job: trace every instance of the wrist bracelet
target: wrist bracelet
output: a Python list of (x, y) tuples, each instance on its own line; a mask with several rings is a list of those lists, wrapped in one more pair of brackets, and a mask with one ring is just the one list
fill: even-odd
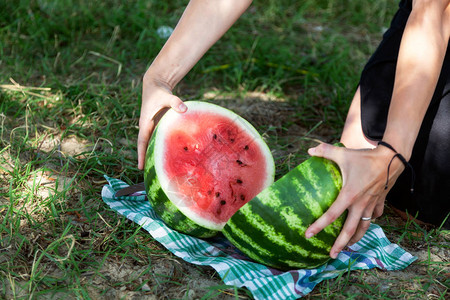
[(390, 144), (383, 141), (379, 141), (378, 144), (379, 145), (386, 147), (393, 151), (395, 153), (388, 165), (387, 172), (387, 179), (385, 185), (385, 190), (388, 189), (389, 176), (389, 172), (390, 168), (392, 162), (396, 157), (400, 159), (400, 160), (405, 166), (405, 167), (410, 169), (411, 173), (411, 188), (410, 190), (412, 194), (414, 191), (415, 172), (412, 166), (404, 157), (404, 156), (397, 152)]

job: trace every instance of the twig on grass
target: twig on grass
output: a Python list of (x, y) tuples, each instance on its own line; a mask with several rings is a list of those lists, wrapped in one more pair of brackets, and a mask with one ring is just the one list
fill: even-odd
[(122, 67), (122, 63), (112, 58), (97, 52), (93, 51), (89, 51), (88, 53), (95, 56), (99, 57), (114, 63), (117, 64), (117, 72), (116, 77), (120, 77), (119, 76), (121, 73)]
[(51, 91), (51, 88), (43, 87), (37, 87), (23, 86), (16, 82), (13, 78), (9, 78), (9, 80), (13, 83), (11, 84), (2, 84), (0, 85), (0, 89), (7, 90), (15, 92), (20, 92), (25, 95), (25, 94), (34, 96), (42, 98), (48, 98), (48, 96), (33, 92), (31, 91)]

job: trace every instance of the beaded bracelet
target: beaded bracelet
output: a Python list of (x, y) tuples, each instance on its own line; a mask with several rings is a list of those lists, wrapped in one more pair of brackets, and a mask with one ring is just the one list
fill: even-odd
[(414, 191), (415, 172), (412, 166), (404, 157), (404, 156), (399, 153), (389, 144), (383, 141), (379, 141), (378, 144), (386, 147), (395, 152), (395, 154), (392, 158), (388, 165), (387, 172), (387, 178), (385, 186), (385, 190), (388, 189), (389, 176), (389, 172), (390, 168), (392, 162), (396, 157), (400, 159), (400, 161), (406, 166), (404, 167), (410, 168), (411, 174), (411, 188), (410, 190), (412, 194)]

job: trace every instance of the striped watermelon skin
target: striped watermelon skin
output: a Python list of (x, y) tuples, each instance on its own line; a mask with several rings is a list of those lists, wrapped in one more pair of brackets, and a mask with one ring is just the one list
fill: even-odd
[[(154, 138), (152, 138), (149, 143), (144, 173), (144, 177), (145, 189), (152, 207), (156, 213), (167, 225), (176, 230), (187, 234), (201, 238), (208, 238), (216, 235), (218, 231), (208, 229), (198, 225), (190, 219), (188, 218), (172, 203), (163, 190), (156, 174), (155, 165), (155, 158), (154, 154), (155, 142)], [(154, 131), (153, 136), (157, 136), (158, 125)]]
[(314, 268), (323, 264), (330, 259), (329, 253), (344, 224), (346, 213), (341, 216), (319, 233), (310, 239), (305, 238), (305, 230), (328, 209), (337, 197), (342, 185), (342, 179), (339, 168), (334, 162), (318, 157), (311, 157), (270, 186), (264, 190), (232, 216), (225, 226), (222, 232), (235, 246), (252, 259), (258, 262), (278, 269), (287, 270), (295, 268)]

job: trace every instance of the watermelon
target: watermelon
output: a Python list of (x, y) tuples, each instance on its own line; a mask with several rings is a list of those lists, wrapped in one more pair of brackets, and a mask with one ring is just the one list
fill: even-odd
[(148, 147), (144, 172), (145, 189), (154, 210), (166, 224), (176, 230), (193, 236), (205, 238), (213, 236), (222, 229), (233, 214), (260, 192), (273, 183), (275, 170), (273, 158), (269, 149), (255, 128), (240, 116), (224, 108), (207, 102), (187, 101), (188, 111), (182, 114), (169, 109), (160, 120), (153, 134)]
[(314, 268), (323, 264), (330, 259), (329, 253), (344, 224), (346, 214), (342, 215), (316, 235), (309, 239), (304, 238), (306, 229), (328, 209), (337, 197), (342, 185), (342, 178), (339, 169), (335, 163), (320, 157), (311, 157), (299, 165), (273, 184), (264, 190), (240, 209), (231, 217), (222, 231), (229, 241), (249, 257), (256, 261), (276, 268), (285, 270), (295, 268)]
[(341, 172), (336, 164), (323, 158), (311, 157), (274, 183), (274, 162), (269, 149), (259, 134), (251, 124), (229, 110), (207, 102), (187, 101), (188, 111), (182, 114), (169, 110), (160, 120), (153, 134), (148, 147), (144, 175), (146, 192), (154, 210), (168, 226), (183, 233), (202, 238), (211, 237), (221, 231), (226, 238), (251, 259), (266, 265), (280, 269), (314, 268), (330, 260), (329, 252), (343, 226), (346, 216), (342, 216), (310, 239), (305, 238), (305, 230), (328, 209), (336, 198), (342, 186)]

